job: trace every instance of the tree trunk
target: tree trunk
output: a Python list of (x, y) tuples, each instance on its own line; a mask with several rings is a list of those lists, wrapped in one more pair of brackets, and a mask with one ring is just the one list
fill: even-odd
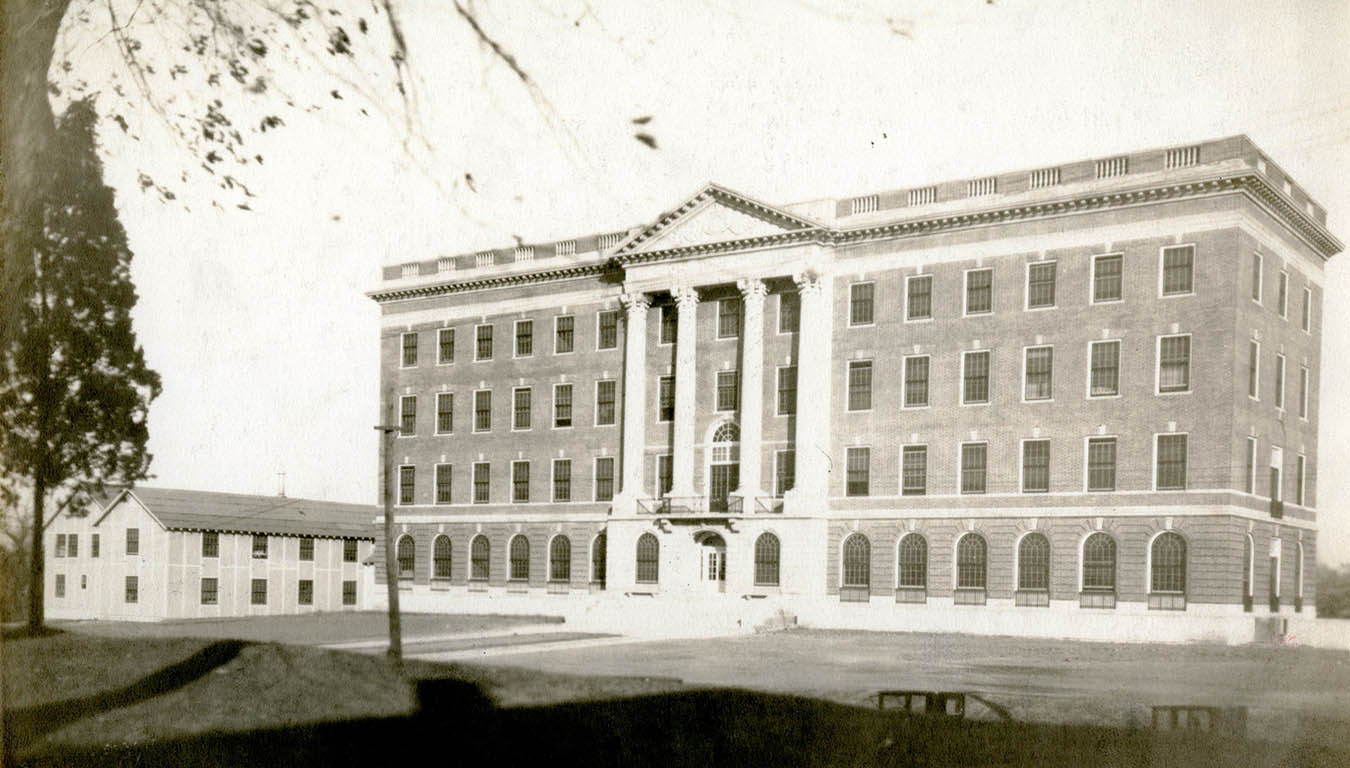
[(33, 502), (33, 521), (30, 565), (29, 574), (29, 597), (28, 626), (31, 633), (36, 634), (41, 631), (45, 618), (44, 604), (45, 564), (43, 548), (44, 528), (43, 524), (46, 489), (45, 481), (40, 474), (35, 480)]
[(48, 96), (48, 72), (52, 59), (55, 40), (70, 0), (6, 0), (0, 4), (0, 118), (0, 174), (3, 178), (3, 199), (6, 218), (12, 216), (37, 183), (35, 159), (49, 143), (55, 130), (55, 122)]

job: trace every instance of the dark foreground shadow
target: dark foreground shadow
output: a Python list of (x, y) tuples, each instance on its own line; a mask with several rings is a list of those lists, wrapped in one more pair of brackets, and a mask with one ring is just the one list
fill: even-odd
[(960, 720), (883, 712), (799, 697), (730, 690), (706, 690), (528, 708), (498, 709), (472, 684), (451, 680), (423, 681), (418, 689), (423, 708), (413, 716), (322, 723), (241, 733), (208, 734), (135, 746), (47, 752), (16, 763), (27, 766), (321, 766), (419, 764), (426, 755), (435, 764), (638, 766), (694, 765), (757, 766), (1099, 766), (1315, 766), (1348, 764), (1350, 752), (1225, 739), (1203, 733), (1165, 735), (1141, 730)]

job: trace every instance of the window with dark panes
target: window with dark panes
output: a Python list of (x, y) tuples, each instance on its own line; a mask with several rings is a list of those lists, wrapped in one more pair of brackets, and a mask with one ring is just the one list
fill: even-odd
[(923, 407), (929, 405), (929, 356), (912, 356), (903, 358), (904, 392), (904, 407)]
[(399, 503), (404, 505), (413, 504), (415, 500), (415, 466), (400, 466), (399, 475)]
[(202, 536), (201, 557), (219, 557), (219, 533), (212, 531), (202, 532)]
[(716, 411), (733, 411), (738, 408), (739, 380), (738, 371), (719, 371), (716, 375)]
[(1094, 397), (1114, 396), (1119, 394), (1119, 367), (1120, 341), (1100, 341), (1090, 344), (1090, 395)]
[(741, 302), (738, 298), (728, 298), (719, 300), (718, 305), (717, 338), (733, 338), (739, 336), (740, 332)]
[(1251, 298), (1258, 303), (1262, 301), (1262, 277), (1263, 259), (1260, 253), (1254, 253), (1252, 260), (1252, 289)]
[(533, 352), (533, 322), (530, 320), (522, 320), (515, 323), (515, 356), (520, 357), (532, 356)]
[(204, 605), (214, 605), (218, 604), (218, 579), (213, 577), (205, 577), (201, 579), (200, 588), (200, 602)]
[(1053, 347), (1034, 347), (1026, 349), (1025, 364), (1026, 373), (1024, 399), (1029, 400), (1047, 400), (1053, 398)]
[(663, 376), (659, 378), (658, 407), (658, 421), (665, 422), (673, 421), (674, 417), (675, 401), (674, 391), (675, 383), (673, 376)]
[(67, 557), (67, 538), (66, 534), (57, 534), (55, 538), (55, 547), (54, 558), (63, 558)]
[(473, 488), (473, 503), (479, 503), (484, 504), (489, 503), (490, 485), (490, 465), (487, 461), (473, 464), (472, 476)]
[(1180, 490), (1186, 488), (1187, 442), (1187, 435), (1160, 435), (1157, 439), (1157, 490)]
[(432, 577), (438, 579), (450, 579), (452, 575), (452, 543), (449, 537), (441, 535), (435, 538), (433, 545), (433, 570)]
[(659, 498), (669, 494), (673, 486), (673, 457), (670, 455), (659, 455), (657, 462), (657, 492)]
[(79, 545), (78, 547), (79, 538), (78, 534), (69, 534), (68, 539), (68, 555), (72, 558), (77, 558), (79, 555)]
[(1116, 437), (1100, 437), (1088, 439), (1088, 491), (1114, 491), (1116, 486)]
[(358, 557), (358, 542), (353, 539), (347, 539), (343, 541), (343, 562), (356, 562)]
[(591, 548), (591, 581), (595, 583), (604, 584), (606, 580), (606, 565), (607, 551), (606, 534), (602, 531), (593, 540)]
[(1122, 255), (1116, 255), (1095, 256), (1093, 266), (1093, 302), (1099, 302), (1116, 301), (1122, 299)]
[(902, 454), (902, 495), (926, 495), (927, 461), (927, 446), (904, 446)]
[(846, 496), (869, 496), (870, 484), (870, 448), (864, 447), (848, 447), (846, 455)]
[(874, 322), (874, 311), (873, 302), (875, 284), (870, 283), (858, 283), (850, 285), (850, 325), (867, 325)]
[(314, 561), (314, 546), (315, 542), (313, 537), (302, 537), (299, 541), (299, 561)]
[(1083, 544), (1082, 583), (1084, 591), (1114, 591), (1116, 584), (1116, 543), (1107, 533), (1096, 532), (1090, 535)]
[(555, 319), (555, 354), (563, 354), (572, 352), (574, 348), (574, 316), (560, 316)]
[(268, 557), (268, 536), (261, 534), (252, 535), (251, 549), (252, 557), (256, 559), (264, 559)]
[(659, 541), (652, 533), (644, 533), (639, 538), (636, 545), (636, 558), (635, 581), (639, 583), (657, 583), (659, 579)]
[(313, 580), (301, 579), (298, 583), (298, 591), (297, 600), (299, 605), (313, 605)]
[(514, 581), (526, 581), (529, 577), (530, 554), (528, 538), (518, 535), (511, 540), (509, 548), (509, 580)]
[(797, 366), (785, 366), (777, 369), (777, 399), (776, 414), (781, 415), (794, 415), (796, 411), (797, 377)]
[(775, 477), (774, 495), (780, 497), (784, 495), (786, 491), (794, 487), (795, 483), (795, 450), (785, 450), (776, 452)]
[(1248, 377), (1248, 391), (1249, 397), (1255, 398), (1259, 398), (1259, 355), (1260, 347), (1259, 343), (1255, 341), (1249, 342)]
[(1273, 396), (1275, 408), (1281, 409), (1285, 408), (1284, 388), (1286, 361), (1284, 354), (1277, 354), (1276, 358)]
[(448, 393), (442, 392), (437, 394), (437, 432), (441, 434), (447, 434), (453, 432), (453, 407), (454, 397), (452, 393)]
[(1160, 339), (1159, 354), (1159, 392), (1178, 392), (1189, 391), (1190, 387), (1189, 371), (1190, 367), (1190, 336), (1169, 336)]
[(554, 428), (572, 427), (572, 384), (554, 385)]
[(1041, 262), (1028, 265), (1028, 294), (1027, 305), (1029, 309), (1051, 307), (1055, 306), (1056, 268), (1056, 262)]
[(490, 547), (489, 540), (483, 536), (477, 536), (471, 543), (471, 566), (470, 579), (476, 581), (486, 581), (490, 574)]
[(1163, 252), (1163, 294), (1167, 295), (1191, 293), (1193, 289), (1193, 270), (1194, 246), (1188, 245), (1165, 248)]
[(455, 329), (447, 328), (438, 329), (438, 363), (443, 364), (454, 363), (455, 345)]
[(493, 325), (483, 325), (476, 328), (476, 340), (475, 359), (481, 361), (491, 360), (493, 356)]
[(603, 350), (614, 349), (618, 348), (618, 332), (619, 312), (610, 310), (600, 312), (598, 316), (598, 333), (597, 348)]
[(135, 528), (127, 528), (125, 536), (125, 554), (129, 556), (139, 555), (139, 529)]
[(898, 573), (897, 586), (901, 588), (918, 589), (926, 589), (928, 544), (922, 535), (915, 533), (911, 533), (904, 536), (901, 540), (898, 552)]
[(870, 587), (870, 541), (862, 534), (856, 533), (849, 536), (846, 540), (843, 547), (843, 587)]
[(553, 494), (552, 498), (554, 502), (571, 502), (571, 488), (572, 464), (570, 459), (554, 459), (553, 464)]
[(1302, 292), (1301, 329), (1306, 332), (1310, 331), (1311, 319), (1311, 315), (1312, 293), (1310, 289), (1305, 288)]
[(354, 580), (344, 580), (343, 585), (342, 604), (345, 606), (352, 606), (357, 604), (357, 582)]
[(853, 361), (848, 364), (848, 393), (847, 410), (852, 411), (869, 410), (872, 406), (871, 398), (872, 392), (872, 361)]
[(1186, 588), (1186, 544), (1180, 535), (1170, 532), (1164, 532), (1155, 539), (1152, 545), (1151, 582), (1151, 591), (1161, 593), (1184, 593)]
[(800, 295), (794, 292), (778, 293), (779, 301), (778, 333), (795, 333), (800, 331)]
[(986, 588), (987, 564), (987, 546), (983, 537), (978, 534), (968, 533), (961, 538), (957, 546), (957, 589), (982, 589)]
[(1037, 533), (1030, 533), (1022, 538), (1018, 548), (1018, 589), (1032, 591), (1048, 591), (1050, 571), (1050, 542), (1044, 535)]
[(1287, 318), (1288, 290), (1288, 274), (1282, 271), (1279, 275), (1277, 287), (1277, 305), (1280, 316)]
[(91, 558), (98, 558), (100, 554), (100, 534), (91, 534)]
[(474, 393), (474, 432), (483, 432), (491, 430), (491, 410), (492, 392), (488, 390), (481, 390)]
[(251, 579), (251, 604), (256, 605), (265, 605), (267, 602), (267, 579)]
[(595, 460), (595, 501), (612, 501), (614, 492), (614, 471), (615, 465), (613, 457), (602, 457)]
[(964, 352), (963, 361), (963, 383), (962, 402), (966, 404), (976, 404), (989, 402), (990, 389), (990, 355), (989, 351)]
[(906, 319), (910, 320), (931, 319), (932, 315), (932, 275), (910, 277), (907, 281)]
[(400, 436), (411, 436), (416, 434), (416, 410), (417, 400), (416, 396), (411, 395), (409, 396), (403, 396), (400, 401)]
[(961, 445), (961, 493), (970, 494), (981, 494), (986, 492), (987, 458), (987, 445), (980, 443), (970, 443)]
[(1309, 369), (1301, 366), (1300, 371), (1299, 396), (1299, 406), (1298, 410), (1300, 418), (1308, 418), (1309, 376)]
[(555, 537), (550, 544), (549, 569), (549, 580), (555, 582), (569, 582), (571, 575), (571, 546), (569, 537), (560, 535)]
[(436, 496), (435, 503), (440, 504), (448, 504), (452, 503), (452, 465), (448, 464), (437, 464), (435, 468), (435, 476)]
[(754, 583), (758, 586), (777, 586), (779, 582), (780, 558), (780, 543), (778, 537), (771, 533), (763, 533), (756, 539), (754, 553), (755, 579)]
[(513, 390), (513, 419), (512, 424), (514, 430), (525, 430), (531, 428), (532, 408), (532, 388), (525, 387)]
[(1022, 492), (1049, 492), (1049, 470), (1050, 444), (1048, 440), (1025, 440), (1023, 444), (1023, 475)]
[(661, 306), (660, 315), (659, 344), (671, 344), (676, 342), (678, 331), (678, 311), (676, 306), (671, 304)]
[(528, 461), (516, 461), (511, 463), (512, 473), (512, 502), (517, 503), (528, 503), (530, 498), (530, 465)]
[(596, 415), (595, 419), (597, 426), (616, 425), (616, 410), (617, 384), (615, 380), (602, 380), (597, 382), (596, 397)]
[(416, 332), (402, 333), (402, 367), (412, 367), (417, 365), (418, 359), (418, 335)]
[(978, 314), (992, 312), (992, 269), (978, 269), (966, 272), (966, 301), (965, 308), (966, 314)]
[(138, 576), (125, 576), (125, 583), (124, 601), (127, 603), (137, 603), (139, 595), (139, 587)]

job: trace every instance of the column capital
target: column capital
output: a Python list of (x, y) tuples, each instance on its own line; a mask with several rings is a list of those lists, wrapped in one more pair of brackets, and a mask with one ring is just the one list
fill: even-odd
[(746, 278), (737, 281), (737, 286), (744, 300), (763, 300), (767, 293), (767, 285), (761, 280), (757, 278)]
[(693, 308), (698, 303), (698, 295), (696, 290), (691, 286), (683, 285), (672, 288), (670, 292), (680, 309)]
[(803, 294), (820, 295), (823, 289), (825, 278), (818, 269), (808, 268), (793, 274), (793, 281), (797, 285), (799, 292)]
[(651, 299), (644, 293), (625, 293), (620, 296), (620, 301), (629, 315), (637, 314), (646, 311), (651, 305)]

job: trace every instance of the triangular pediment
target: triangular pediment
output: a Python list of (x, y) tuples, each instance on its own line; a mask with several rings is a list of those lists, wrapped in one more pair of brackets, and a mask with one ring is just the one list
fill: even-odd
[(814, 222), (715, 185), (709, 185), (675, 209), (619, 244), (615, 251), (615, 256), (669, 250), (734, 241), (767, 237), (820, 227)]

